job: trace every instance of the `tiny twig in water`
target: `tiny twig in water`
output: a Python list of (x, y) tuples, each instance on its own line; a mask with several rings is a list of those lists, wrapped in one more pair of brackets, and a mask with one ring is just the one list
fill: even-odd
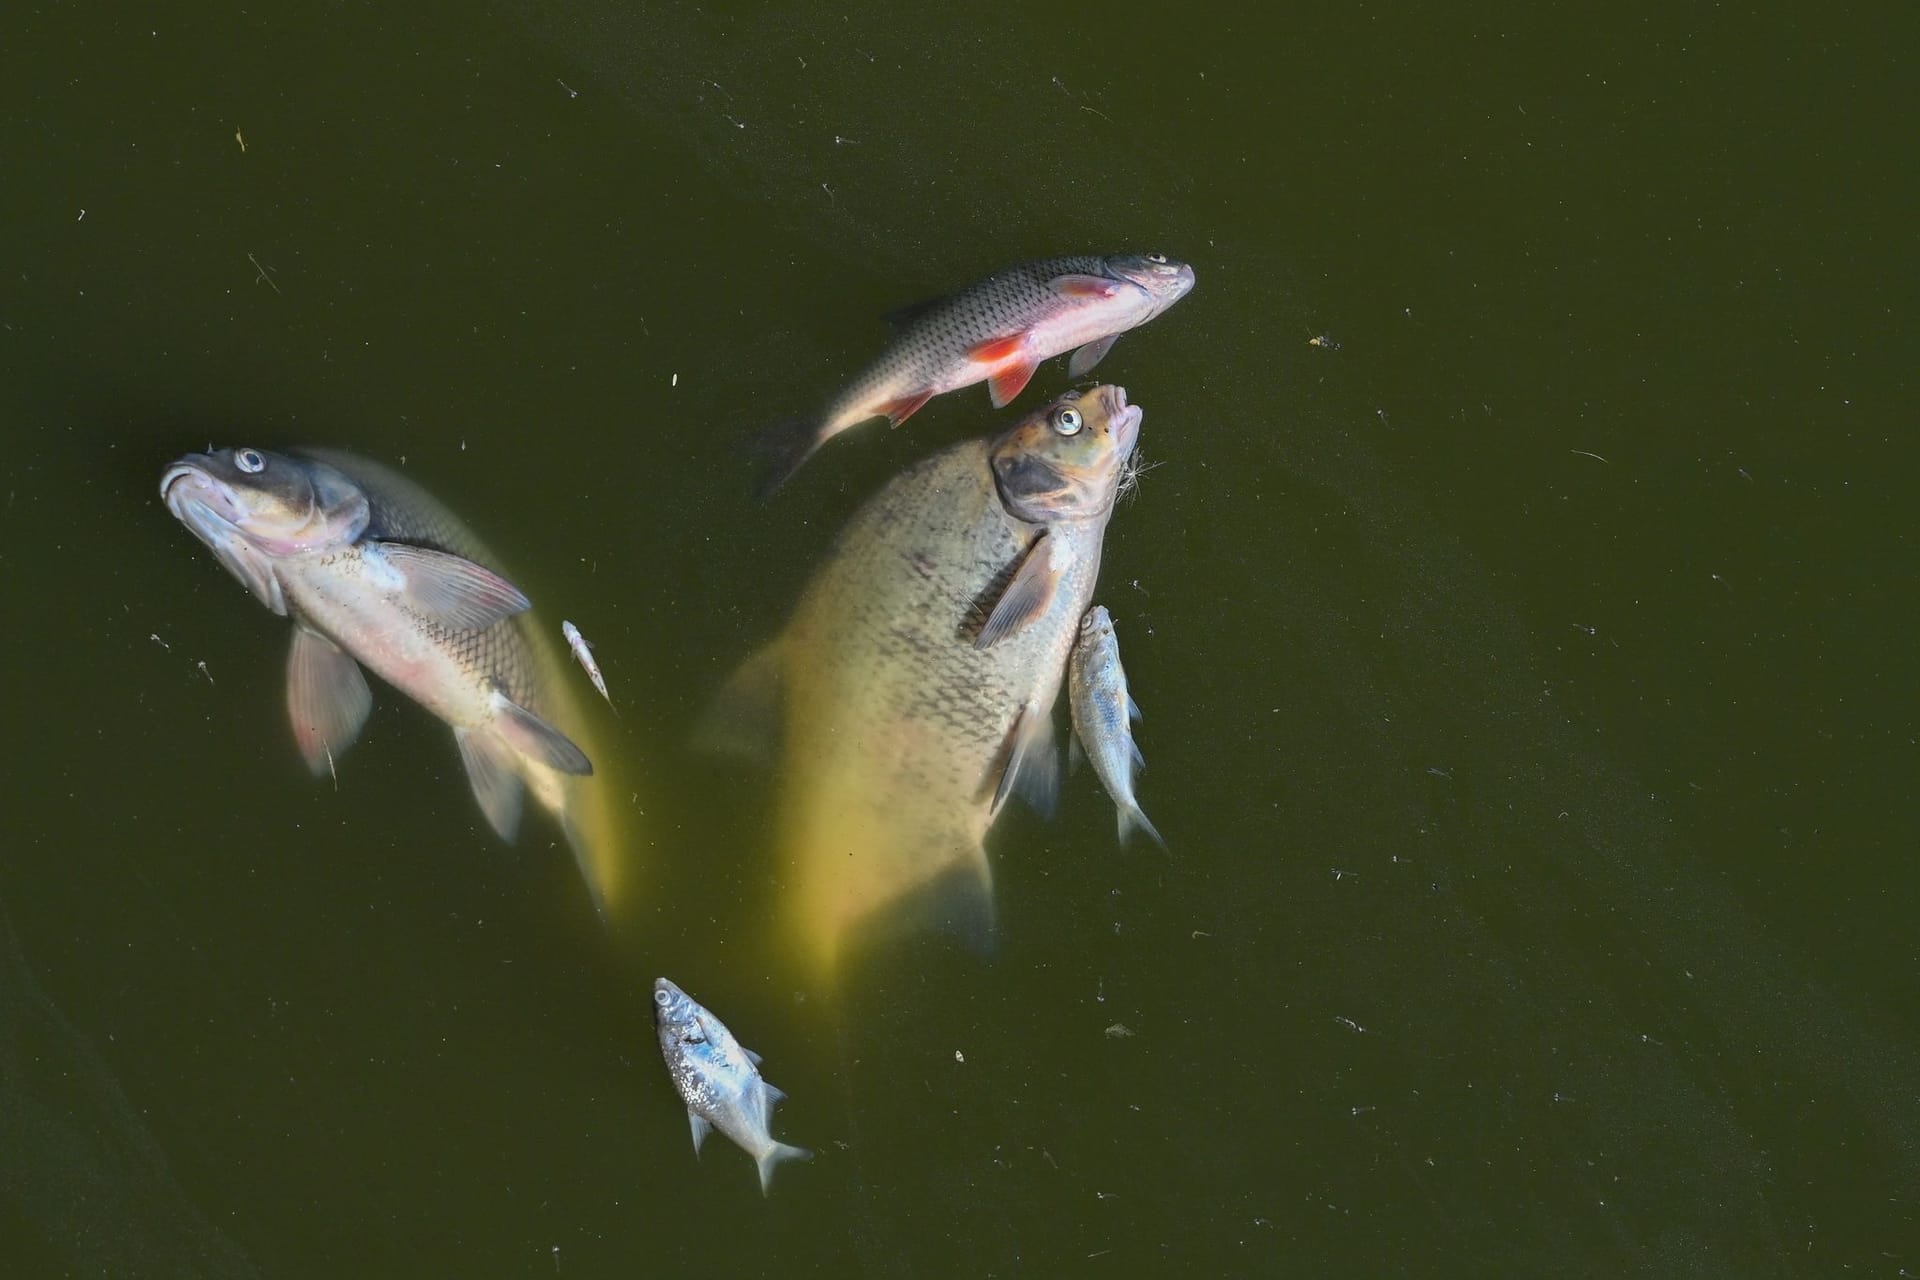
[(246, 256), (256, 268), (257, 274), (255, 283), (263, 281), (269, 284), (270, 288), (278, 295), (284, 296), (278, 286), (271, 277), (270, 273), (258, 260), (252, 252), (248, 252)]

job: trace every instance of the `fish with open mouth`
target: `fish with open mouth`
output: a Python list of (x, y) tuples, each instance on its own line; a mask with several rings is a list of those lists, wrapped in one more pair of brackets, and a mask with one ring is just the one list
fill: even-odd
[(315, 774), (327, 772), (360, 734), (373, 700), (362, 665), (451, 726), (476, 799), (490, 825), (505, 840), (516, 836), (527, 789), (561, 821), (597, 901), (603, 903), (618, 874), (602, 813), (593, 813), (578, 785), (595, 771), (585, 751), (552, 721), (556, 711), (572, 725), (580, 718), (554, 678), (558, 662), (532, 625), (527, 596), (488, 564), (491, 556), (451, 513), (413, 482), (376, 463), (337, 451), (316, 449), (284, 453), (240, 446), (184, 456), (165, 469), (159, 490), (168, 508), (264, 606), (294, 623), (287, 669), (287, 706), (297, 746)]
[(1009, 795), (1018, 792), (1044, 810), (1051, 806), (1059, 778), (1052, 720), (1069, 653), (1098, 576), (1104, 535), (1143, 414), (1117, 385), (1066, 394), (998, 435), (956, 444), (894, 478), (853, 517), (779, 636), (745, 663), (709, 709), (697, 739), (705, 748), (737, 757), (777, 758), (781, 766), (776, 839), (790, 924), (818, 972), (831, 971), (849, 932), (887, 917), (914, 924), (915, 909), (953, 932), (983, 940), (991, 924), (991, 878), (983, 840)]

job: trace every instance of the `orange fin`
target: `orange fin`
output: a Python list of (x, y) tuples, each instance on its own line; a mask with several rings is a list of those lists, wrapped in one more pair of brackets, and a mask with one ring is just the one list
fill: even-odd
[(879, 411), (888, 418), (890, 426), (897, 427), (925, 405), (932, 397), (931, 391), (921, 391), (897, 399), (882, 405)]
[(1034, 374), (1037, 365), (1029, 361), (1004, 368), (988, 380), (991, 402), (995, 408), (1002, 408), (1019, 395)]
[(976, 344), (967, 350), (967, 358), (974, 363), (992, 364), (1018, 355), (1026, 343), (1027, 334), (1022, 332), (1008, 336), (987, 340)]

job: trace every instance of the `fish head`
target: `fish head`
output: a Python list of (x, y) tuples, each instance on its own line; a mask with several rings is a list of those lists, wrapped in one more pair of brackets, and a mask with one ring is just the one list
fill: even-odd
[(990, 448), (991, 467), (1003, 505), (1015, 518), (1039, 524), (1104, 516), (1111, 508), (1126, 462), (1136, 444), (1143, 410), (1127, 403), (1125, 389), (1115, 385), (1101, 385), (1082, 391), (1070, 391), (1004, 433)]
[(655, 1025), (662, 1043), (669, 1044), (691, 1037), (704, 1038), (700, 1022), (701, 1007), (671, 980), (661, 977), (656, 980), (653, 992)]
[(1148, 319), (1163, 312), (1183, 297), (1193, 288), (1196, 278), (1192, 266), (1157, 253), (1111, 255), (1106, 260), (1107, 271), (1114, 277), (1135, 285), (1147, 294), (1152, 304)]
[(168, 508), (261, 601), (283, 616), (288, 610), (275, 570), (276, 562), (287, 557), (352, 545), (365, 530), (371, 515), (366, 494), (339, 471), (322, 463), (245, 446), (183, 456), (166, 468), (159, 489)]
[(1083, 615), (1080, 626), (1080, 644), (1090, 649), (1114, 634), (1114, 626), (1108, 609), (1102, 605), (1094, 605)]

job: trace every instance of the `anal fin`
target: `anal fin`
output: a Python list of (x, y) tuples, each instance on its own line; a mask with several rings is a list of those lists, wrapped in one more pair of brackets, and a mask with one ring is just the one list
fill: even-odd
[(524, 786), (516, 768), (514, 751), (497, 734), (485, 729), (454, 728), (454, 734), (473, 794), (489, 824), (502, 839), (510, 842), (515, 839), (524, 804)]
[(932, 392), (927, 389), (899, 397), (882, 405), (878, 411), (887, 417), (890, 427), (897, 427), (903, 423), (932, 399)]

